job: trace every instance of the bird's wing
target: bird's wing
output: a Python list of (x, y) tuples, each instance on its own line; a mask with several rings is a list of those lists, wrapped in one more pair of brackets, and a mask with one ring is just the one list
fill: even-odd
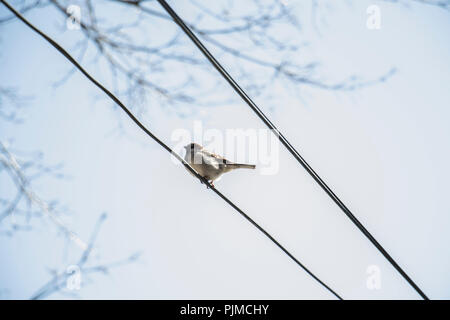
[(231, 164), (232, 162), (228, 160), (223, 157), (216, 154), (210, 152), (204, 149), (202, 151), (205, 155), (214, 159), (215, 159), (216, 162), (223, 164)]
[(212, 154), (208, 152), (202, 151), (202, 160), (204, 164), (209, 165), (213, 167), (218, 170), (220, 168), (219, 166), (222, 160), (219, 159)]

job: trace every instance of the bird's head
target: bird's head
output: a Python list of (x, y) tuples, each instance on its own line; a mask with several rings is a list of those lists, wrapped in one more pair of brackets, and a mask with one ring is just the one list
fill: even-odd
[(203, 148), (202, 146), (196, 143), (191, 143), (187, 145), (183, 148), (185, 148), (187, 152), (196, 152), (202, 150)]

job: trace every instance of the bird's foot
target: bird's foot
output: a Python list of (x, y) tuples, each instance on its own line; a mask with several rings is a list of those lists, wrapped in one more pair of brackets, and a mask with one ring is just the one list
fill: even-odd
[(211, 188), (210, 187), (210, 184), (214, 187), (209, 181), (205, 182), (204, 183), (203, 179), (199, 179), (200, 183), (202, 184), (206, 184), (207, 189)]

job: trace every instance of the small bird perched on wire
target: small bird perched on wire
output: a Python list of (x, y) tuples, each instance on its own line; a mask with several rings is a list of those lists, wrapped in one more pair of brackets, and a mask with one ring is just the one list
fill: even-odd
[(210, 152), (205, 149), (200, 145), (196, 143), (190, 143), (184, 147), (186, 150), (185, 161), (199, 173), (203, 177), (210, 182), (211, 186), (214, 187), (213, 182), (219, 179), (223, 174), (233, 170), (241, 168), (250, 169), (255, 169), (256, 165), (234, 163), (220, 156), (214, 154)]

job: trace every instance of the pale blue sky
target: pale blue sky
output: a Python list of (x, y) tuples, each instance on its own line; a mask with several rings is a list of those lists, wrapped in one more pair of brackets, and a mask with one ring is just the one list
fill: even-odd
[[(112, 261), (142, 250), (141, 261), (116, 269), (109, 275), (96, 275), (93, 282), (80, 291), (82, 298), (205, 298), (328, 299), (333, 297), (310, 278), (253, 227), (211, 192), (207, 191), (182, 168), (173, 164), (169, 155), (140, 131), (89, 82), (78, 73), (57, 89), (51, 85), (70, 68), (67, 61), (44, 41), (22, 24), (16, 21), (0, 28), (0, 85), (19, 87), (33, 97), (26, 110), (25, 122), (18, 126), (2, 122), (0, 128), (1, 140), (13, 139), (14, 147), (24, 150), (42, 150), (48, 163), (64, 163), (64, 172), (72, 178), (63, 181), (43, 180), (35, 190), (45, 198), (58, 198), (74, 212), (64, 221), (84, 239), (88, 238), (95, 222), (102, 212), (107, 212), (109, 217), (101, 231), (94, 261)], [(325, 80), (338, 80), (354, 74), (372, 80), (395, 66), (397, 73), (387, 82), (353, 92), (332, 92), (302, 87), (296, 92), (278, 86), (268, 89), (275, 99), (255, 99), (308, 161), (431, 299), (450, 299), (450, 203), (449, 199), (450, 159), (450, 65), (450, 12), (423, 5), (404, 6), (378, 1), (333, 1), (332, 8), (323, 8), (317, 31), (306, 21), (302, 37), (312, 42), (306, 54), (320, 61)], [(219, 181), (216, 186), (271, 233), (296, 256), (343, 297), (349, 299), (416, 299), (417, 295), (292, 158), (282, 149), (280, 156), (280, 170), (277, 175), (267, 176), (252, 172), (233, 173)], [(33, 231), (0, 238), (0, 289), (8, 289), (7, 298), (28, 298), (49, 279), (48, 268), (61, 267), (75, 260), (80, 251), (70, 245), (70, 256), (63, 256), (65, 243), (50, 224), (35, 222)], [(182, 118), (149, 100), (140, 119), (171, 146), (170, 135), (177, 128), (192, 129), (194, 120), (201, 120), (205, 128), (263, 128), (262, 124), (243, 102), (213, 108), (190, 106), (197, 111), (192, 117)], [(61, 30), (61, 17), (52, 9), (27, 14), (28, 19), (69, 50), (77, 38), (76, 31)], [(366, 29), (366, 7), (374, 3), (381, 7), (381, 30)], [(381, 270), (381, 290), (368, 290), (366, 268), (377, 264)], [(110, 85), (106, 72), (88, 56), (83, 63), (94, 76)], [(193, 18), (196, 14), (179, 2), (173, 4), (182, 17)], [(296, 14), (307, 19), (305, 0), (293, 3)], [(112, 134), (119, 122), (123, 125), (125, 135)], [(235, 61), (224, 55), (220, 59), (231, 68)], [(225, 86), (221, 93), (225, 98), (235, 94)], [(177, 26), (167, 24), (167, 32), (173, 32)], [(8, 186), (1, 180), (1, 193)], [(63, 298), (57, 293), (49, 298)], [(2, 17), (7, 11), (0, 7)]]

